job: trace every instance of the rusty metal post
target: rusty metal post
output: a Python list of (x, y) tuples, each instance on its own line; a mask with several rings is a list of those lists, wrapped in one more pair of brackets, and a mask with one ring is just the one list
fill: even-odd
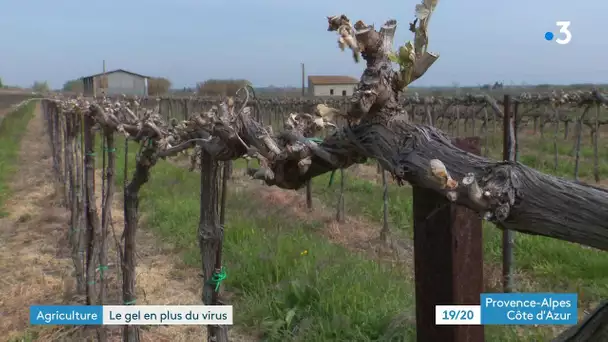
[[(484, 327), (480, 325), (460, 326), (435, 325), (435, 305), (480, 305), (480, 294), (483, 290), (483, 268), (482, 221), (478, 214), (468, 208), (451, 203), (444, 197), (431, 190), (413, 186), (414, 204), (414, 242), (417, 342), (437, 341), (448, 342), (484, 342)], [(457, 139), (454, 144), (462, 149), (479, 155), (481, 152), (479, 136), (474, 138)]]
[[(511, 98), (508, 94), (504, 95), (503, 126), (503, 160), (514, 161), (516, 156), (516, 150), (515, 145), (516, 141), (515, 136), (516, 132), (514, 115), (511, 111)], [(512, 292), (512, 274), (513, 252), (514, 235), (512, 231), (505, 229), (503, 232), (503, 248), (502, 252), (503, 262), (502, 275), (503, 279), (503, 292), (508, 293)]]

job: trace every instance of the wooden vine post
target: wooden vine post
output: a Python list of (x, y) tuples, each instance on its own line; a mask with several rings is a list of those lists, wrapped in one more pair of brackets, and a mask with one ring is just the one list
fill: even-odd
[(306, 184), (306, 205), (308, 210), (311, 211), (313, 210), (312, 190), (312, 182), (310, 181), (309, 180)]
[[(483, 290), (483, 268), (482, 225), (481, 218), (473, 211), (465, 207), (453, 204), (445, 197), (425, 188), (413, 186), (414, 242), (414, 252), (416, 295), (416, 325), (417, 341), (422, 342), (432, 341), (453, 342), (484, 342), (484, 326), (443, 326), (435, 324), (435, 305), (480, 305), (480, 294)], [(456, 139), (456, 146), (475, 154), (481, 154), (480, 137)]]
[(94, 135), (93, 126), (95, 122), (90, 116), (84, 116), (84, 143), (85, 157), (84, 155), (85, 171), (84, 177), (85, 183), (85, 206), (86, 210), (85, 214), (86, 224), (86, 279), (87, 283), (86, 290), (87, 305), (96, 305), (98, 302), (98, 294), (96, 290), (96, 283), (97, 285), (96, 275), (98, 264), (100, 233), (100, 226), (99, 217), (97, 213), (95, 190), (95, 162)]
[[(69, 192), (70, 216), (69, 238), (76, 279), (76, 290), (78, 294), (86, 294), (86, 286), (85, 271), (83, 259), (84, 241), (85, 231), (82, 227), (83, 217), (82, 178), (82, 169), (81, 146), (80, 141), (82, 138), (78, 133), (82, 131), (83, 123), (83, 117), (80, 115), (66, 115), (66, 141), (65, 145), (66, 151), (66, 161), (69, 166), (67, 171)], [(52, 115), (58, 115), (60, 114), (54, 106)]]
[[(154, 141), (150, 139), (144, 139), (141, 144), (141, 148), (137, 158), (134, 172), (131, 180), (124, 190), (124, 215), (125, 219), (124, 238), (124, 243), (122, 253), (123, 295), (123, 305), (136, 305), (136, 294), (135, 290), (136, 278), (136, 234), (139, 224), (139, 193), (143, 185), (149, 180), (150, 170), (156, 163), (158, 158), (157, 152), (157, 148)], [(140, 341), (140, 330), (139, 326), (133, 325), (125, 325), (123, 328), (123, 341), (134, 342)]]
[[(223, 227), (220, 221), (220, 175), (220, 163), (206, 150), (202, 149), (200, 167), (201, 180), (200, 205), (200, 218), (198, 230), (198, 236), (201, 259), (203, 281), (202, 292), (202, 300), (205, 305), (213, 305), (217, 304), (221, 281), (225, 276), (225, 272), (221, 262), (222, 255)], [(222, 325), (208, 325), (208, 342), (227, 342), (228, 338), (226, 326)], [(222, 206), (225, 206), (226, 193), (221, 193)], [(226, 177), (222, 182), (222, 190), (227, 189)], [(230, 167), (226, 165), (225, 172)], [(224, 172), (224, 177), (228, 174)]]
[[(112, 218), (112, 201), (115, 189), (114, 178), (116, 163), (114, 133), (113, 129), (103, 128), (102, 145), (103, 160), (102, 175), (102, 201), (101, 206), (102, 210), (101, 223), (99, 261), (99, 267), (98, 267), (100, 283), (99, 304), (103, 305), (107, 304), (107, 272), (108, 268), (107, 249), (107, 242), (109, 229)], [(107, 341), (107, 333), (106, 328), (102, 326), (99, 330), (99, 341)]]

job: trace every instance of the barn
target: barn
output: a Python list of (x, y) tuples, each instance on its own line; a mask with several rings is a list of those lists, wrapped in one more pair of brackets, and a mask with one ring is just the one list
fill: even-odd
[(311, 96), (351, 96), (353, 93), (355, 88), (359, 81), (358, 79), (348, 76), (333, 76), (325, 75), (323, 76), (308, 76), (308, 94)]
[(105, 93), (108, 96), (125, 94), (124, 95), (148, 96), (148, 80), (150, 77), (142, 75), (121, 69), (115, 70), (89, 76), (82, 77), (83, 87), (85, 96), (99, 96)]

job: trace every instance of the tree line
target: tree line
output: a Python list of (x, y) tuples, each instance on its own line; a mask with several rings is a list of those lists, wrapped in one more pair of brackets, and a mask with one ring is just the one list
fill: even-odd
[[(161, 77), (148, 78), (148, 95), (157, 96), (166, 94), (170, 91), (172, 83), (168, 78)], [(70, 80), (64, 83), (62, 90), (66, 92), (71, 92), (80, 93), (84, 92), (84, 86), (83, 82), (81, 78), (77, 79)]]
[[(244, 79), (210, 79), (205, 81), (197, 83), (195, 89), (188, 88), (184, 88), (183, 92), (194, 93), (201, 96), (227, 96), (234, 95), (238, 89), (248, 85), (251, 86), (251, 82)], [(148, 78), (148, 96), (156, 96), (165, 95), (173, 91), (171, 90), (172, 83), (168, 78), (162, 77)], [(73, 79), (64, 83), (62, 90), (68, 92), (82, 93), (84, 90), (84, 85), (81, 79)]]
[[(30, 88), (34, 91), (37, 92), (45, 92), (50, 91), (50, 87), (47, 81), (35, 81)], [(3, 81), (1, 77), (0, 80), (0, 89), (6, 88), (7, 89), (21, 89), (21, 87), (15, 86), (9, 86), (3, 83)]]

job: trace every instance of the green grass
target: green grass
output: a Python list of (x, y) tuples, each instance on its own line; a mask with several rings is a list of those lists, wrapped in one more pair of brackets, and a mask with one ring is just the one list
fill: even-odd
[(33, 101), (28, 104), (21, 107), (14, 111), (8, 113), (0, 123), (0, 217), (7, 215), (1, 209), (5, 201), (10, 195), (8, 183), (9, 179), (13, 176), (16, 169), (16, 164), (21, 140), (26, 130), (28, 123), (34, 114), (34, 109), (36, 105)]

